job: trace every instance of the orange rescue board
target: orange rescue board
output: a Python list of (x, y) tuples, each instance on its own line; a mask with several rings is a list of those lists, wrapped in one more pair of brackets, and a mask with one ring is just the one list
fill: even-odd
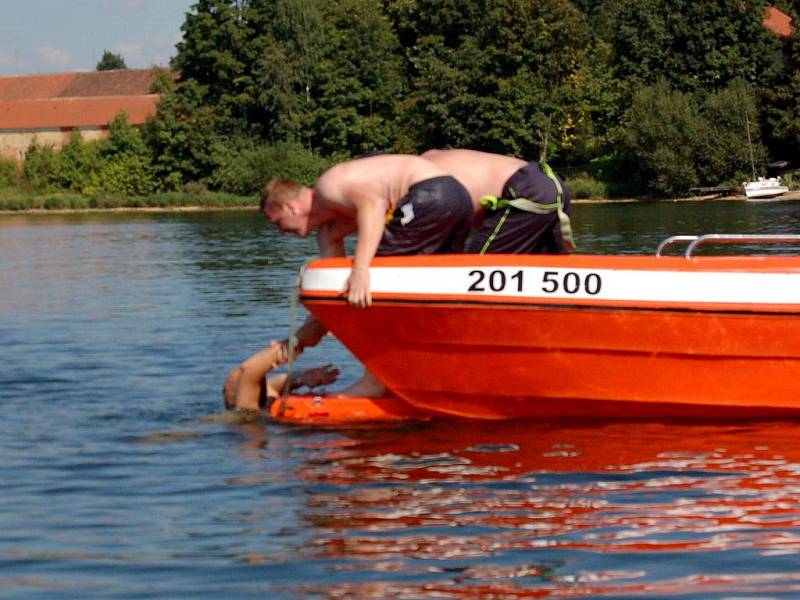
[(290, 395), (275, 400), (270, 407), (270, 415), (278, 422), (305, 425), (325, 425), (329, 426), (350, 425), (376, 422), (396, 422), (412, 420), (425, 420), (431, 418), (431, 413), (415, 407), (396, 397), (370, 398), (366, 397), (311, 395)]

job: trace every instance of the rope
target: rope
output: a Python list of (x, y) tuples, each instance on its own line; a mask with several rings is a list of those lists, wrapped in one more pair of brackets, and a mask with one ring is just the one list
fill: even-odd
[(290, 320), (289, 324), (290, 330), (288, 341), (287, 377), (284, 384), (282, 395), (287, 396), (290, 390), (292, 375), (293, 363), (294, 363), (297, 340), (295, 333), (296, 329), (297, 313), (297, 308), (299, 300), (299, 293), (301, 280), (301, 276), (299, 273), (295, 279), (292, 291), (290, 303)]

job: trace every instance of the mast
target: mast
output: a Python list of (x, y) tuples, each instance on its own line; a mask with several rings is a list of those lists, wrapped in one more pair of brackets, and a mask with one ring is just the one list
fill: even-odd
[(745, 111), (746, 127), (747, 136), (748, 142), (749, 153), (751, 165), (753, 180), (755, 181), (757, 178), (754, 162), (753, 146), (750, 131), (749, 121), (749, 117), (747, 111)]

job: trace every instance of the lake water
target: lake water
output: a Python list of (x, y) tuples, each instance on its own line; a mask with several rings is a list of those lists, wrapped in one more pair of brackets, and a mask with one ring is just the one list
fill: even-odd
[[(440, 423), (325, 431), (239, 420), (223, 413), (220, 387), (228, 370), (272, 339), (285, 338), (289, 327), (289, 301), (296, 270), (314, 251), (313, 241), (278, 235), (250, 211), (44, 215), (0, 215), (0, 598), (504, 598), (541, 597), (797, 598), (800, 591), (800, 423)], [(685, 203), (576, 205), (574, 219), (580, 251), (594, 253), (651, 253), (666, 235), (717, 232), (796, 232), (800, 203), (707, 202)], [(347, 384), (360, 374), (359, 364), (330, 337), (301, 358), (301, 366), (335, 362)]]

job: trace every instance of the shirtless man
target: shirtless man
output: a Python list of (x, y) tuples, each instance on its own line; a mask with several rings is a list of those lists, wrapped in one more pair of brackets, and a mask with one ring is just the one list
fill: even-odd
[[(514, 157), (463, 149), (429, 150), (421, 155), (458, 179), (469, 191), (475, 211), (473, 226), (479, 229), (466, 250), (472, 253), (564, 253), (574, 248), (568, 216), (570, 209), (570, 194), (563, 181), (554, 174), (550, 175), (535, 161), (529, 163)], [(561, 201), (558, 200), (559, 185), (561, 189)]]
[[(338, 164), (323, 173), (313, 188), (288, 180), (274, 179), (267, 184), (262, 194), (261, 213), (282, 231), (305, 237), (316, 229), (320, 256), (345, 256), (344, 238), (356, 232), (357, 238), (352, 269), (343, 291), (350, 306), (363, 308), (371, 304), (369, 268), (374, 256), (451, 253), (462, 253), (473, 215), (473, 208), (468, 191), (442, 168), (419, 156), (386, 154), (365, 157)], [(354, 387), (362, 395), (381, 395), (383, 386), (368, 373)]]
[(267, 184), (262, 195), (261, 212), (283, 232), (289, 232), (305, 237), (316, 228), (320, 256), (344, 256), (344, 240), (349, 234), (357, 233), (353, 267), (344, 291), (350, 304), (359, 308), (371, 305), (369, 267), (373, 257), (383, 255), (457, 253), (462, 251), (474, 211), (467, 190), (442, 168), (421, 157), (407, 155), (376, 155), (341, 163), (325, 171), (312, 189), (289, 180), (274, 179)]

